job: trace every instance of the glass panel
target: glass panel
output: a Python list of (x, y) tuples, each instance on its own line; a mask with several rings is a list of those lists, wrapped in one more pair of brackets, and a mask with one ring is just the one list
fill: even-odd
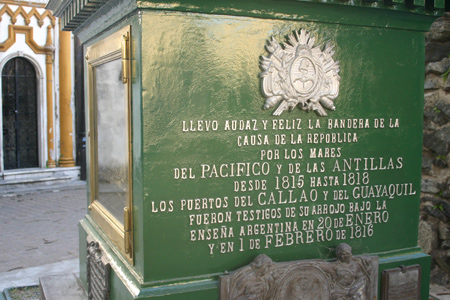
[(122, 63), (121, 58), (113, 61), (103, 64), (95, 68), (95, 80), (97, 107), (96, 123), (97, 129), (97, 151), (96, 155), (98, 168), (97, 179), (98, 184), (97, 193), (97, 200), (119, 221), (123, 224), (123, 220), (124, 208), (127, 204), (128, 176), (129, 169), (128, 160), (128, 109), (126, 99), (126, 91), (121, 79)]

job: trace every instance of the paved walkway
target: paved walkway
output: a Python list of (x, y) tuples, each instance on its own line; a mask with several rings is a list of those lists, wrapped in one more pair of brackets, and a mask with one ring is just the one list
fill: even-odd
[(34, 286), (39, 285), (39, 278), (46, 277), (56, 275), (61, 276), (69, 274), (78, 273), (79, 271), (79, 261), (77, 257), (76, 259), (61, 261), (49, 264), (42, 265), (13, 271), (10, 272), (0, 273), (0, 294), (5, 289), (15, 287)]
[(438, 299), (439, 300), (450, 300), (450, 291), (444, 287), (431, 284), (430, 287), (430, 300)]
[[(14, 286), (20, 283), (17, 279), (25, 279), (25, 275), (33, 277), (35, 282), (42, 276), (65, 270), (76, 271), (78, 267), (78, 223), (86, 213), (86, 192), (85, 183), (77, 181), (63, 186), (47, 186), (36, 188), (27, 188), (17, 189), (13, 193), (0, 190), (0, 291), (5, 288), (6, 282), (14, 282)], [(56, 268), (58, 262), (64, 262), (60, 269)], [(29, 281), (21, 281), (25, 283)]]

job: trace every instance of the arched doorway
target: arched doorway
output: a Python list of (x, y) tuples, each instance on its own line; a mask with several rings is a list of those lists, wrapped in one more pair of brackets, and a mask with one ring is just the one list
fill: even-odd
[(27, 59), (20, 57), (15, 57), (7, 62), (2, 71), (2, 101), (3, 133), (3, 156), (4, 170), (24, 168), (29, 168), (38, 167), (39, 163), (37, 112), (37, 85), (36, 72), (33, 66)]

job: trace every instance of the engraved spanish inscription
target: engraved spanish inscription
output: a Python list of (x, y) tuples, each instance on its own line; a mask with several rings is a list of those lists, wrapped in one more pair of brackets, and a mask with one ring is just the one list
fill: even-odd
[[(258, 252), (275, 253), (280, 248), (293, 253), (298, 249), (319, 247), (324, 244), (329, 246), (359, 240), (374, 244), (392, 224), (398, 223), (399, 207), (417, 196), (418, 182), (408, 176), (416, 161), (401, 147), (374, 146), (374, 140), (390, 143), (402, 137), (408, 121), (400, 112), (391, 112), (387, 115), (358, 113), (349, 117), (345, 111), (333, 111), (329, 117), (325, 109), (334, 110), (334, 102), (339, 94), (340, 76), (339, 62), (334, 60), (333, 42), (320, 46), (315, 35), (303, 30), (290, 33), (287, 44), (279, 44), (274, 38), (265, 46), (270, 55), (260, 59), (262, 88), (266, 109), (274, 107), (275, 111), (271, 116), (259, 106), (260, 111), (226, 116), (213, 110), (197, 118), (190, 116), (173, 123), (180, 141), (177, 153), (184, 153), (165, 161), (164, 180), (174, 187), (150, 201), (151, 214), (177, 217), (181, 230), (178, 237), (189, 246), (211, 257), (238, 254), (242, 252)], [(297, 107), (317, 114), (279, 114)], [(322, 257), (329, 257), (329, 253), (321, 253)]]
[(207, 193), (208, 188), (198, 195), (152, 202), (151, 206), (154, 213), (185, 213), (189, 242), (196, 244), (202, 243), (211, 255), (266, 249), (285, 248), (324, 242), (336, 242), (371, 238), (379, 232), (379, 228), (390, 222), (392, 213), (389, 208), (401, 199), (406, 199), (416, 194), (416, 186), (411, 182), (398, 180), (401, 176), (391, 183), (379, 179), (389, 174), (400, 174), (410, 163), (399, 153), (392, 153), (387, 156), (353, 152), (352, 147), (370, 141), (368, 133), (382, 135), (386, 132), (400, 132), (400, 120), (391, 118), (327, 119), (294, 119), (200, 120), (182, 120), (180, 126), (181, 133), (194, 137), (213, 136), (227, 133), (232, 148), (245, 150), (245, 156), (236, 156), (234, 160), (223, 160), (219, 158), (190, 165), (173, 165), (172, 180), (180, 184), (198, 185), (204, 187), (221, 183), (220, 191)]

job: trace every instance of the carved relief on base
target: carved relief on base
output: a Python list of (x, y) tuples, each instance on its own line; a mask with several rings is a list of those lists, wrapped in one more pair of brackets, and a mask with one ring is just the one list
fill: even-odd
[(267, 300), (271, 299), (290, 300), (349, 300), (369, 300), (376, 299), (378, 283), (378, 256), (352, 256), (351, 247), (346, 244), (340, 244), (336, 249), (337, 260), (331, 262), (320, 260), (306, 260), (276, 263), (271, 260), (268, 256), (263, 254), (256, 257), (252, 263), (220, 278), (221, 300)]
[(103, 252), (98, 242), (91, 237), (89, 235), (87, 238), (87, 252), (86, 269), (87, 273), (88, 293), (88, 300), (110, 300), (110, 281), (111, 267), (105, 256), (104, 257)]

